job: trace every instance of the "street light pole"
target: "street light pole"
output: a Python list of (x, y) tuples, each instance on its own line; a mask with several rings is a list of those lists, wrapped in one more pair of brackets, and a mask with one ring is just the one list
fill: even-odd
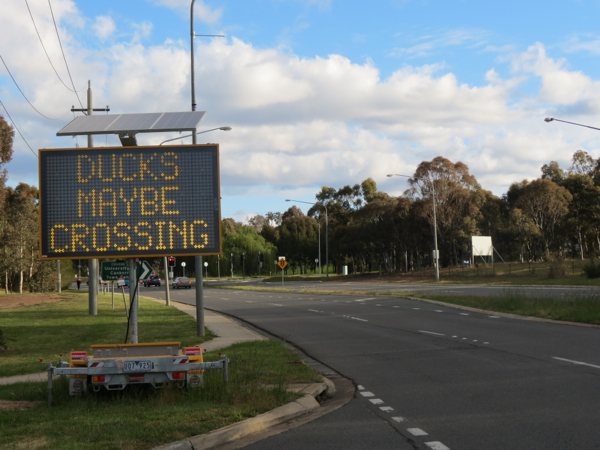
[(600, 130), (600, 128), (590, 126), (576, 123), (554, 118), (545, 118), (544, 120), (549, 123), (550, 122), (554, 121), (561, 122), (574, 125), (588, 128), (596, 130)]
[(439, 282), (439, 254), (438, 250), (437, 229), (436, 207), (435, 190), (433, 181), (429, 178), (425, 178), (413, 176), (404, 175), (400, 174), (388, 174), (387, 177), (399, 176), (402, 177), (418, 179), (425, 181), (427, 181), (431, 184), (432, 192), (433, 208), (434, 230), (435, 261), (436, 277), (436, 281)]
[[(326, 277), (329, 277), (329, 273), (328, 252), (328, 216), (327, 207), (325, 203), (316, 203), (296, 200), (286, 199), (285, 202), (295, 202), (308, 204), (315, 205), (319, 205), (323, 206), (325, 210), (326, 222), (326, 238), (325, 236), (326, 242)], [(320, 263), (320, 224), (319, 226), (319, 265)]]

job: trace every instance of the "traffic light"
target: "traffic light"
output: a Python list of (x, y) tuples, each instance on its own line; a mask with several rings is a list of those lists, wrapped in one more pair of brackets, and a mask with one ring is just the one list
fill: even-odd
[(215, 260), (216, 265), (220, 264), (219, 263), (218, 259), (216, 262)]
[(176, 263), (176, 258), (174, 257), (168, 257), (168, 266), (171, 267), (175, 267)]

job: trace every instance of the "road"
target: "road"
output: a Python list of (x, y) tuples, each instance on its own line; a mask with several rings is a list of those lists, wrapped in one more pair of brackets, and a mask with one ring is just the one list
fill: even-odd
[[(297, 345), (310, 355), (353, 381), (358, 387), (357, 396), (349, 404), (322, 418), (298, 428), (251, 445), (249, 449), (339, 448), (362, 449), (370, 448), (469, 449), (600, 449), (600, 329), (596, 328), (508, 318), (493, 314), (483, 314), (402, 298), (223, 290), (206, 288), (204, 294), (206, 307), (237, 317)], [(194, 303), (194, 290), (173, 291), (172, 300)], [(142, 295), (163, 296), (162, 290), (142, 288)]]
[[(600, 288), (596, 287), (564, 286), (515, 286), (448, 284), (414, 283), (366, 282), (346, 282), (341, 279), (326, 282), (294, 281), (284, 281), (284, 288), (297, 289), (335, 291), (355, 291), (384, 293), (421, 294), (431, 293), (453, 295), (479, 295), (484, 296), (503, 295), (509, 292), (537, 296), (569, 297), (575, 294), (593, 295), (600, 296)], [(248, 280), (242, 284), (260, 287), (281, 288), (281, 283), (264, 283), (260, 280)], [(209, 281), (206, 285), (219, 284), (239, 285), (241, 282), (223, 282)]]

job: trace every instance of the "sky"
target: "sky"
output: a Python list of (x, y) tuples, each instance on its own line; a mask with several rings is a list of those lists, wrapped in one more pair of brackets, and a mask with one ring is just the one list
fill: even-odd
[[(232, 130), (198, 134), (198, 143), (220, 143), (222, 215), (242, 222), (255, 214), (288, 210), (287, 198), (313, 203), (322, 186), (338, 188), (372, 178), (380, 190), (398, 196), (408, 187), (405, 178), (386, 178), (387, 173), (412, 175), (419, 163), (440, 156), (465, 163), (483, 188), (501, 196), (513, 182), (540, 177), (542, 165), (555, 160), (568, 169), (573, 153), (580, 149), (600, 158), (600, 131), (557, 122), (545, 123), (546, 116), (600, 128), (600, 30), (597, 25), (600, 0), (525, 1), (484, 2), (480, 0), (380, 0), (369, 2), (350, 0), (195, 0), (193, 29), (197, 35), (225, 35), (221, 37), (196, 36), (194, 43), (197, 109), (208, 112), (198, 132), (228, 125)], [(37, 149), (86, 147), (86, 137), (56, 137), (56, 133), (78, 115), (70, 109), (85, 106), (88, 80), (92, 89), (95, 109), (109, 106), (111, 114), (191, 110), (190, 0), (2, 0), (0, 7), (0, 114), (17, 128), (13, 160), (6, 166), (11, 187), (23, 182), (39, 186)], [(178, 133), (138, 135), (139, 145), (156, 145)], [(95, 147), (121, 145), (115, 136), (96, 136)], [(172, 143), (192, 143), (189, 137)], [(305, 212), (311, 205), (297, 204)]]

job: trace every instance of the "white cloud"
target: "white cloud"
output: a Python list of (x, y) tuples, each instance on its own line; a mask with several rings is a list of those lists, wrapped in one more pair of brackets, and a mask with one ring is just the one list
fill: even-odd
[[(216, 23), (221, 19), (223, 12), (223, 8), (216, 9), (212, 9), (201, 0), (197, 0), (194, 4), (194, 19), (198, 19), (207, 23)], [(190, 0), (149, 0), (153, 3), (171, 8), (177, 10), (182, 14), (184, 14), (188, 18), (190, 14), (190, 7), (191, 3)]]
[[(209, 111), (203, 129), (229, 125), (234, 130), (199, 135), (199, 142), (220, 142), (223, 191), (226, 195), (306, 195), (324, 185), (336, 187), (360, 182), (369, 176), (387, 186), (398, 186), (384, 179), (387, 172), (412, 173), (419, 162), (441, 156), (468, 164), (484, 188), (501, 195), (512, 182), (538, 176), (541, 165), (554, 159), (567, 166), (574, 151), (581, 147), (596, 157), (600, 156), (600, 140), (594, 133), (543, 122), (543, 118), (571, 108), (592, 111), (598, 110), (599, 84), (588, 75), (569, 69), (566, 60), (550, 58), (543, 44), (535, 44), (522, 54), (510, 53), (512, 77), (502, 78), (503, 61), (486, 72), (483, 86), (466, 85), (442, 64), (403, 66), (384, 79), (372, 61), (360, 65), (339, 54), (304, 59), (287, 50), (258, 48), (235, 37), (197, 44), (196, 84), (198, 109)], [(78, 89), (91, 78), (96, 106), (110, 105), (113, 113), (126, 112), (183, 111), (190, 109), (190, 63), (188, 43), (170, 39), (160, 44), (147, 45), (142, 38), (152, 31), (151, 23), (141, 23), (132, 41), (107, 44), (100, 52), (85, 48), (82, 42), (75, 44), (67, 29), (61, 31), (71, 70)], [(55, 122), (43, 120), (21, 99), (8, 78), (0, 75), (1, 98), (34, 148), (72, 146), (74, 139), (54, 137), (55, 133), (70, 120), (70, 105), (77, 105), (76, 97), (62, 86), (47, 63), (20, 2), (8, 2), (7, 15), (0, 16), (0, 46), (2, 54), (33, 103), (41, 111), (67, 117)], [(8, 170), (13, 184), (22, 180), (36, 185), (35, 159), (17, 136), (15, 157)], [(86, 21), (69, 1), (55, 0), (56, 10), (62, 11), (61, 23)], [(468, 33), (455, 33), (446, 40), (447, 45), (476, 44), (482, 39), (469, 37)], [(140, 144), (155, 144), (175, 135), (139, 135)], [(539, 91), (526, 95), (516, 91), (529, 81), (540, 84)], [(61, 62), (60, 48), (50, 46), (52, 60)], [(46, 20), (39, 23), (41, 30), (51, 34), (53, 25)], [(117, 141), (113, 138), (96, 138), (96, 146)]]
[(116, 25), (113, 19), (109, 16), (98, 16), (93, 26), (97, 37), (101, 40), (105, 40), (111, 36), (116, 30)]

